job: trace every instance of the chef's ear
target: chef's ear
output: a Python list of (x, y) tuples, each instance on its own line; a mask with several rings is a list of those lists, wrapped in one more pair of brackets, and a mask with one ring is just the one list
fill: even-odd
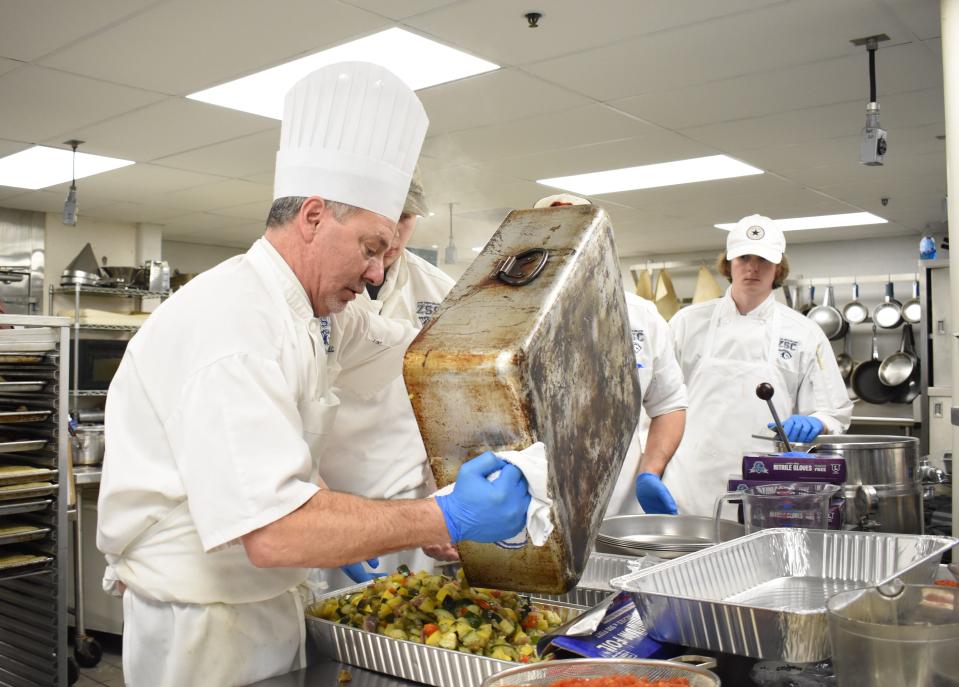
[(310, 196), (304, 201), (299, 214), (301, 232), (304, 231), (304, 238), (310, 239), (317, 231), (318, 226), (323, 220), (326, 209), (326, 203), (324, 199), (318, 196)]

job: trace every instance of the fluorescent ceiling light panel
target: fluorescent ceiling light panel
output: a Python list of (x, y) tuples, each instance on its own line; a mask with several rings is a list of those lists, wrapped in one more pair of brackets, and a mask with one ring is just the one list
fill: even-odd
[(499, 65), (481, 59), (399, 28), (393, 28), (223, 84), (188, 95), (191, 99), (276, 119), (281, 119), (285, 94), (298, 81), (320, 67), (343, 61), (361, 61), (379, 64), (391, 70), (411, 88), (416, 90), (499, 69)]
[(746, 164), (725, 155), (717, 155), (699, 158), (647, 165), (539, 180), (538, 183), (585, 195), (593, 195), (667, 186), (760, 174), (765, 173), (760, 169)]
[[(858, 226), (887, 223), (889, 221), (866, 211), (856, 213), (845, 213), (828, 215), (781, 219), (775, 220), (782, 231), (796, 231), (801, 230)], [(717, 228), (729, 231), (733, 229), (737, 223), (724, 223), (713, 225)]]
[(8, 186), (33, 190), (40, 189), (70, 181), (74, 178), (79, 179), (134, 164), (134, 161), (77, 152), (75, 163), (75, 178), (73, 171), (73, 151), (42, 146), (35, 146), (0, 159), (0, 186)]

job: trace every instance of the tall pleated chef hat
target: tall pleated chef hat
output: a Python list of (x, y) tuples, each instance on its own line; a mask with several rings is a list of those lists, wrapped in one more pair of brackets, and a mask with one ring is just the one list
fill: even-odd
[(360, 62), (343, 62), (321, 68), (299, 81), (286, 95), (281, 130), (280, 148), (277, 154), (273, 198), (318, 196), (369, 210), (394, 220), (399, 218), (409, 190), (412, 176), (428, 126), (429, 120), (421, 103), (412, 90), (393, 73), (378, 65)]
[(564, 193), (552, 195), (540, 199), (534, 204), (533, 209), (539, 209), (567, 205), (587, 205), (591, 204), (589, 200), (572, 194)]

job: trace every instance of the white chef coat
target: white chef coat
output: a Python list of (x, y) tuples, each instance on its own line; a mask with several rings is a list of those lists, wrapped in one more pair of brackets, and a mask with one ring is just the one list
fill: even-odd
[[(425, 449), (403, 379), (397, 378), (373, 396), (334, 386), (334, 392), (341, 402), (338, 415), (322, 451), (320, 475), (331, 489), (378, 499), (421, 498), (434, 491)], [(441, 270), (409, 251), (403, 251), (388, 271), (375, 301), (364, 291), (348, 308), (359, 308), (409, 323), (418, 329), (430, 319), (455, 282)], [(379, 572), (391, 572), (401, 563), (415, 571), (431, 569), (435, 561), (416, 549), (380, 556)], [(354, 584), (340, 569), (321, 570), (317, 578), (326, 582), (333, 589)], [(338, 317), (332, 317), (332, 341), (336, 346)]]
[(680, 514), (712, 515), (716, 498), (726, 492), (727, 479), (740, 476), (743, 453), (750, 451), (770, 451), (772, 444), (751, 438), (751, 434), (769, 434), (767, 424), (773, 420), (766, 403), (755, 396), (756, 386), (761, 382), (770, 382), (775, 390), (773, 401), (782, 421), (794, 414), (811, 415), (823, 422), (825, 434), (840, 434), (848, 428), (853, 411), (830, 344), (817, 324), (777, 301), (772, 294), (749, 314), (740, 315), (728, 289), (724, 297), (682, 309), (670, 322), (676, 345), (677, 356), (690, 392), (685, 436), (664, 474), (664, 482), (676, 500)]
[[(654, 303), (627, 291), (625, 295), (633, 346), (636, 359), (636, 371), (641, 385), (643, 413), (648, 419), (687, 408), (687, 397), (682, 372), (676, 359), (671, 331), (666, 321), (658, 311)], [(642, 452), (641, 421), (633, 435), (626, 457), (607, 509), (607, 515), (643, 513), (635, 495), (635, 475)]]
[(265, 239), (259, 239), (245, 255), (234, 257), (197, 277), (158, 308), (131, 341), (110, 387), (106, 409), (106, 448), (100, 492), (97, 544), (109, 562), (105, 584), (116, 578), (126, 584), (123, 664), (128, 684), (187, 685), (201, 675), (207, 684), (244, 684), (303, 665), (302, 603), (295, 589), (307, 577), (307, 568), (255, 568), (238, 538), (294, 511), (318, 491), (316, 454), (338, 406), (327, 367), (352, 371), (352, 382), (375, 388), (399, 373), (402, 354), (416, 329), (358, 310), (340, 319), (341, 346), (336, 353), (326, 353), (306, 292), (284, 260)]

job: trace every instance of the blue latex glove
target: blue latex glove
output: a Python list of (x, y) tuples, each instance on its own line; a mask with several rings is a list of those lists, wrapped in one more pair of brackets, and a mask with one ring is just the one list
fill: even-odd
[[(443, 514), (452, 543), (467, 540), (488, 543), (504, 540), (514, 536), (525, 527), (527, 510), (530, 502), (527, 482), (519, 469), (489, 452), (485, 452), (462, 465), (457, 476), (453, 492), (447, 495), (436, 496), (435, 499)], [(498, 478), (491, 482), (486, 477), (497, 470), (502, 470)]]
[[(377, 578), (386, 576), (387, 573), (367, 571), (364, 567), (362, 562), (341, 566), (340, 569), (352, 580), (357, 583), (365, 582), (369, 582)], [(377, 557), (366, 561), (369, 566), (373, 568), (379, 567), (379, 561)]]
[[(823, 423), (817, 418), (813, 416), (797, 415), (792, 415), (783, 424), (783, 428), (790, 442), (805, 443), (810, 443), (823, 431), (824, 427)], [(775, 430), (775, 423), (770, 423), (768, 427)]]
[(637, 475), (635, 488), (637, 500), (646, 514), (665, 514), (674, 515), (678, 512), (676, 504), (670, 492), (657, 475), (647, 472)]

